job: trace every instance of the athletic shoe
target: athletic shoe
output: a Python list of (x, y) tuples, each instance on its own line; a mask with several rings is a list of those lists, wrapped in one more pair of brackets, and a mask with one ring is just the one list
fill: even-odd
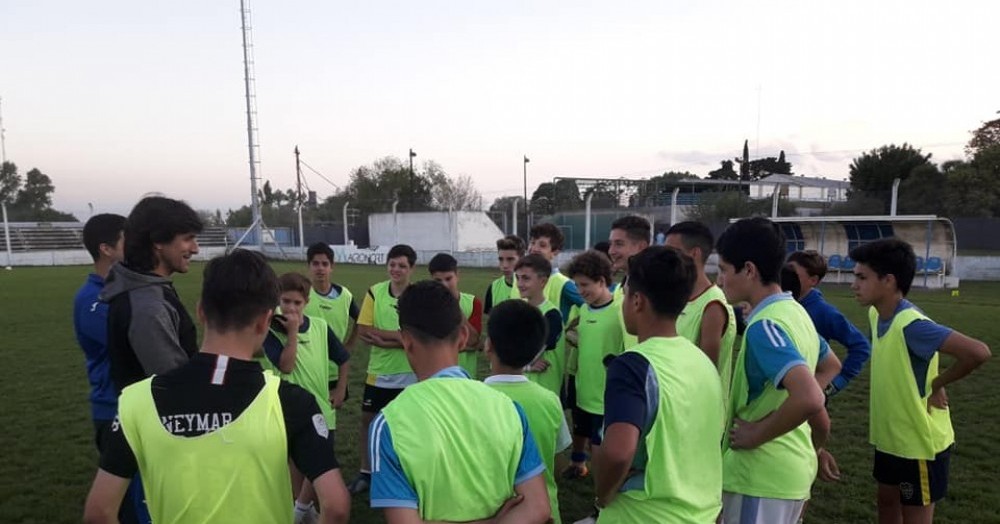
[(569, 480), (582, 479), (589, 476), (589, 470), (585, 464), (583, 465), (570, 464), (570, 465), (562, 471), (562, 479)]

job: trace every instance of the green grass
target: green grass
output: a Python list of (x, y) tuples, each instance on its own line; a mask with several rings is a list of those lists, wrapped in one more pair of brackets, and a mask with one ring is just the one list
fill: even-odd
[[(4, 341), (0, 349), (0, 368), (7, 372), (0, 384), (0, 451), (0, 523), (48, 523), (79, 522), (85, 496), (96, 467), (83, 356), (72, 335), (71, 300), (89, 270), (83, 266), (48, 268), (22, 268), (0, 273), (0, 298)], [(992, 443), (1000, 428), (994, 409), (1000, 404), (1000, 368), (991, 362), (967, 379), (949, 389), (958, 444), (952, 461), (950, 495), (937, 509), (937, 522), (966, 523), (1000, 522), (995, 509), (1000, 493), (996, 477), (1000, 470), (1000, 458), (992, 452)], [(829, 404), (834, 425), (831, 449), (840, 462), (844, 480), (834, 485), (817, 483), (806, 521), (812, 523), (874, 522), (874, 485), (871, 479), (871, 450), (867, 442), (867, 407), (868, 380), (867, 371)], [(1000, 321), (1000, 283), (964, 283), (957, 298), (949, 292), (913, 291), (911, 298), (934, 319), (987, 342), (995, 350), (1000, 347), (1000, 337), (994, 323)], [(337, 450), (347, 480), (355, 474), (358, 463), (357, 429), (363, 374), (355, 371), (351, 381), (352, 399), (339, 415)], [(564, 521), (571, 522), (588, 514), (592, 493), (590, 481), (561, 484), (560, 492)], [(335, 280), (361, 295), (368, 286), (385, 277), (382, 267), (338, 265)], [(854, 303), (846, 286), (826, 285), (823, 292), (859, 326), (865, 325), (864, 312)], [(201, 266), (195, 266), (189, 274), (175, 277), (176, 287), (191, 312), (198, 297)], [(472, 269), (463, 272), (462, 289), (482, 295), (494, 273)], [(354, 499), (352, 523), (383, 522), (377, 513), (367, 508), (367, 498)], [(354, 357), (354, 370), (364, 370), (368, 352), (359, 350)], [(277, 271), (303, 269), (300, 264), (275, 264)], [(427, 269), (419, 267), (416, 274), (421, 278)]]

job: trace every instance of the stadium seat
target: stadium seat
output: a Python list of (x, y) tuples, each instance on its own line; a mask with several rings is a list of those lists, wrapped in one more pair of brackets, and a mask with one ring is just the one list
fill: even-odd
[(925, 262), (923, 257), (917, 255), (916, 260), (916, 272), (917, 274), (921, 274), (925, 272)]
[(832, 254), (828, 259), (827, 264), (828, 268), (828, 272), (835, 272), (837, 275), (837, 282), (840, 283), (840, 275), (842, 268), (842, 264), (843, 264), (841, 255), (837, 254)]
[(939, 257), (928, 257), (925, 269), (925, 273), (935, 275), (939, 278), (939, 285), (943, 287), (943, 279), (945, 275), (945, 269), (943, 260)]

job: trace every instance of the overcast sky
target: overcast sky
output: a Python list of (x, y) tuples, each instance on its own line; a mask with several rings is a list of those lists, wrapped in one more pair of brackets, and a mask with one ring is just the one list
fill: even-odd
[[(404, 159), (411, 146), (421, 160), (434, 159), (450, 174), (472, 176), (487, 202), (501, 195), (521, 193), (522, 154), (528, 155), (529, 190), (555, 176), (644, 178), (669, 170), (689, 170), (701, 176), (741, 152), (743, 140), (749, 138), (751, 156), (775, 155), (783, 148), (798, 174), (846, 179), (850, 160), (863, 151), (888, 143), (910, 142), (941, 161), (959, 157), (971, 131), (1000, 110), (1000, 69), (995, 67), (998, 2), (986, 1), (702, 1), (582, 2), (439, 0), (360, 2), (297, 0), (258, 0), (252, 4), (262, 172), (278, 188), (294, 186), (294, 145), (299, 145), (304, 161), (341, 186), (353, 168), (390, 154)], [(0, 88), (8, 158), (23, 172), (38, 166), (56, 185), (55, 206), (85, 219), (89, 202), (99, 211), (126, 212), (141, 194), (157, 190), (203, 209), (236, 208), (249, 200), (239, 0), (97, 1), (0, 0)], [(325, 198), (335, 187), (307, 171), (309, 186)]]

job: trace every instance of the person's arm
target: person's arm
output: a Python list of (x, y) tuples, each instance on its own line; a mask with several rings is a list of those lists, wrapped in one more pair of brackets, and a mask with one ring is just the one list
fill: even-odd
[(107, 472), (102, 469), (98, 470), (85, 503), (83, 521), (87, 524), (118, 524), (118, 512), (129, 485), (130, 479), (122, 478)]
[(402, 347), (401, 334), (397, 331), (392, 331), (377, 329), (374, 321), (375, 299), (370, 289), (363, 301), (356, 325), (357, 335), (361, 340), (371, 345), (386, 349), (398, 349)]
[(467, 329), (469, 332), (469, 338), (464, 351), (474, 351), (478, 348), (482, 331), (483, 309), (483, 304), (477, 296), (473, 301), (473, 310), (471, 315), (466, 322)]
[(988, 360), (991, 356), (991, 349), (981, 341), (967, 336), (957, 331), (951, 331), (940, 347), (939, 351), (955, 358), (955, 362), (932, 381), (932, 390), (928, 400), (928, 411), (932, 406), (941, 409), (945, 409), (949, 406), (944, 387), (965, 377)]
[(295, 368), (297, 353), (297, 343), (299, 327), (302, 323), (302, 317), (299, 315), (285, 315), (285, 321), (278, 317), (277, 321), (284, 327), (286, 335), (286, 341), (282, 348), (276, 364), (279, 369), (282, 373), (291, 373)]
[(642, 429), (650, 418), (650, 398), (646, 386), (650, 370), (648, 360), (635, 353), (627, 353), (612, 361), (608, 367), (605, 394), (605, 427), (604, 436), (600, 446), (595, 448), (593, 459), (595, 482), (595, 494), (600, 505), (606, 506), (614, 500), (629, 474), (641, 436)]
[(721, 349), (722, 341), (728, 322), (728, 313), (723, 305), (717, 301), (713, 301), (707, 305), (703, 312), (699, 343), (701, 349), (713, 362), (717, 367)]
[(179, 340), (179, 315), (164, 301), (153, 304), (132, 303), (131, 321), (128, 327), (128, 340), (135, 355), (146, 375), (162, 374), (177, 368), (188, 361), (188, 357)]
[(828, 387), (834, 379), (841, 371), (841, 363), (839, 359), (831, 349), (826, 341), (820, 337), (820, 345), (821, 349), (817, 365), (814, 374), (821, 389), (829, 392)]
[(871, 351), (871, 345), (868, 339), (837, 309), (828, 304), (826, 319), (823, 327), (824, 333), (820, 333), (824, 338), (838, 342), (847, 349), (847, 354), (840, 371), (831, 381), (832, 388), (824, 387), (829, 395), (833, 395), (847, 387), (850, 381), (859, 374), (870, 357)]
[(351, 366), (349, 361), (351, 356), (345, 347), (340, 342), (333, 330), (328, 328), (327, 338), (328, 344), (328, 359), (337, 365), (339, 370), (339, 376), (336, 387), (330, 393), (330, 401), (335, 409), (339, 409), (342, 405), (346, 396)]
[(283, 381), (279, 386), (279, 394), (285, 426), (289, 458), (296, 468), (311, 481), (319, 499), (321, 517), (326, 524), (338, 524), (348, 522), (350, 510), (350, 498), (340, 472), (339, 465), (334, 452), (333, 436), (323, 423), (317, 425), (314, 421), (322, 418), (322, 413), (314, 397), (300, 387)]
[(485, 315), (489, 315), (493, 307), (493, 301), (492, 290), (493, 286), (492, 283), (487, 287), (484, 297), (484, 307), (483, 312)]
[(755, 367), (776, 387), (785, 389), (789, 395), (779, 408), (758, 421), (746, 421), (736, 418), (730, 432), (730, 446), (735, 449), (750, 449), (755, 448), (788, 432), (805, 422), (822, 410), (824, 405), (824, 396), (810, 368), (792, 341), (780, 326), (769, 319), (764, 319), (749, 326), (746, 333), (747, 341), (747, 365)]
[[(807, 365), (801, 364), (793, 366), (786, 374), (780, 385), (790, 394), (777, 410), (758, 421), (752, 422), (736, 419), (731, 430), (730, 446), (734, 449), (753, 449), (794, 429), (824, 410), (824, 398), (823, 393)], [(825, 442), (827, 436), (823, 435), (821, 440)]]

